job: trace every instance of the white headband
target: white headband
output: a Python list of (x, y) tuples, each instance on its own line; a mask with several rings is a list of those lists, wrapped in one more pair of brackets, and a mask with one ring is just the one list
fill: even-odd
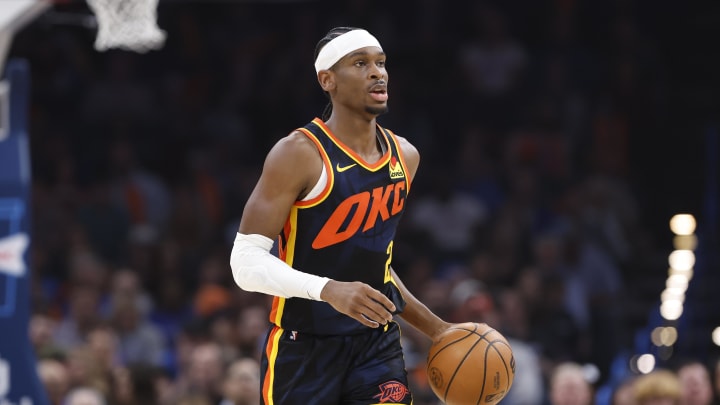
[(343, 57), (351, 52), (364, 47), (374, 46), (382, 49), (378, 40), (366, 30), (359, 29), (347, 32), (336, 37), (327, 43), (320, 51), (314, 65), (317, 72), (329, 69)]

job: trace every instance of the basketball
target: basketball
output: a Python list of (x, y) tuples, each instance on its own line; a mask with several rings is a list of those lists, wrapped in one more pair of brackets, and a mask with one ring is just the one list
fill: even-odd
[(447, 405), (492, 405), (502, 400), (512, 386), (515, 372), (515, 362), (511, 346), (502, 334), (484, 323), (467, 322), (453, 325), (431, 344), (427, 360), (427, 372), (429, 383), (435, 395)]

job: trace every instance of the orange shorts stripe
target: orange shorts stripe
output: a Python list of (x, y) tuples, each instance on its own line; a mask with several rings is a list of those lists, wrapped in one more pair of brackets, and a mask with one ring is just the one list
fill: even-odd
[(278, 349), (278, 342), (283, 331), (284, 330), (276, 326), (275, 326), (270, 334), (266, 348), (266, 352), (268, 360), (268, 367), (264, 379), (263, 390), (262, 394), (266, 405), (273, 405), (273, 394), (272, 394), (274, 378), (274, 367)]

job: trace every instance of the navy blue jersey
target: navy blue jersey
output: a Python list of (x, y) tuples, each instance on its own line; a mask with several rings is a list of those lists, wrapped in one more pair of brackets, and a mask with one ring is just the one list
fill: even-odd
[[(293, 206), (278, 241), (280, 258), (297, 270), (341, 281), (361, 281), (381, 291), (396, 304), (397, 312), (401, 312), (405, 304), (390, 271), (394, 236), (403, 211), (410, 184), (404, 159), (393, 132), (377, 126), (378, 140), (384, 144), (385, 153), (377, 162), (368, 163), (338, 139), (321, 120), (317, 118), (299, 130), (315, 143), (322, 157), (328, 177), (324, 191), (307, 201), (297, 201)], [(338, 312), (327, 303), (298, 298), (274, 298), (270, 321), (283, 329), (322, 335), (353, 334), (369, 329), (352, 318)]]

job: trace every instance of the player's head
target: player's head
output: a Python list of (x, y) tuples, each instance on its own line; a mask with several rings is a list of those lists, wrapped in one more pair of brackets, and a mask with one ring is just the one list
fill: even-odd
[(351, 107), (357, 107), (372, 115), (378, 115), (387, 111), (387, 82), (388, 76), (385, 67), (385, 55), (379, 41), (371, 34), (365, 30), (353, 27), (338, 27), (332, 29), (318, 43), (315, 48), (314, 63), (319, 82), (324, 91), (331, 99), (323, 114), (322, 119), (327, 120), (332, 112), (333, 101)]

